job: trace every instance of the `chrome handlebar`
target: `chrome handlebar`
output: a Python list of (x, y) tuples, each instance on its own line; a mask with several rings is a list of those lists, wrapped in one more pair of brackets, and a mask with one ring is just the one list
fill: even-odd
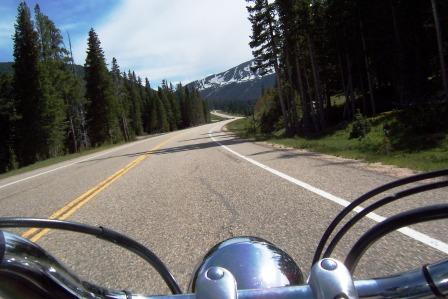
[(116, 291), (105, 289), (83, 281), (67, 270), (54, 258), (37, 245), (25, 239), (10, 233), (0, 231), (0, 297), (7, 298), (66, 298), (151, 299), (336, 299), (375, 298), (443, 298), (448, 296), (448, 259), (431, 265), (424, 266), (420, 269), (388, 277), (367, 280), (353, 281), (349, 272), (342, 262), (331, 259), (324, 259), (315, 264), (306, 285), (265, 289), (237, 290), (236, 282), (232, 274), (225, 269), (217, 267), (210, 268), (198, 277), (195, 294), (157, 296), (146, 296), (130, 294), (123, 291)]

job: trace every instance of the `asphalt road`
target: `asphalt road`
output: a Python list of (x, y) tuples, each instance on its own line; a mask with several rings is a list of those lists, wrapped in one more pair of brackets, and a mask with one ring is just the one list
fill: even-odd
[[(221, 129), (228, 121), (222, 121), (142, 140), (109, 150), (5, 179), (0, 180), (0, 216), (49, 217), (75, 199), (83, 201), (65, 217), (74, 221), (105, 226), (126, 234), (153, 249), (169, 267), (185, 291), (195, 265), (214, 244), (232, 236), (252, 235), (264, 238), (276, 244), (290, 254), (307, 274), (317, 244), (325, 228), (342, 207), (338, 200), (351, 201), (368, 190), (398, 178), (387, 173), (371, 169), (364, 164), (349, 160), (336, 159), (314, 153), (272, 147), (268, 145), (239, 139)], [(168, 290), (156, 273), (134, 255), (97, 239), (72, 233), (51, 231), (42, 235), (37, 242), (83, 278), (107, 287), (148, 294), (168, 294)], [(399, 232), (387, 236), (368, 251), (359, 265), (356, 278), (376, 277), (412, 268), (447, 257), (448, 221), (437, 221), (411, 227), (425, 236), (440, 241), (436, 249)], [(416, 196), (381, 209), (376, 214), (386, 217), (403, 210), (431, 203), (446, 203), (447, 189)], [(377, 222), (366, 218), (343, 240), (333, 256), (342, 259), (359, 235)], [(20, 234), (25, 230), (13, 230)]]

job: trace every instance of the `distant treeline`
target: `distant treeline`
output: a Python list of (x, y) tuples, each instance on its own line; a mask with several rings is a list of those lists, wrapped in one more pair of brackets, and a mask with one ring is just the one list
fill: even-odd
[(253, 108), (256, 102), (256, 100), (243, 101), (239, 100), (223, 99), (206, 99), (209, 107), (213, 110), (219, 110), (227, 112), (233, 114), (249, 116), (253, 113)]
[(107, 143), (115, 143), (132, 140), (137, 136), (145, 133), (166, 132), (201, 124), (209, 121), (209, 111), (206, 103), (195, 89), (171, 84), (164, 81), (157, 91), (152, 89), (147, 78), (144, 81), (133, 72), (121, 72), (114, 57), (111, 70), (108, 70), (98, 36), (92, 28), (89, 33), (87, 54), (83, 76), (76, 68), (71, 51), (70, 36), (67, 48), (60, 31), (50, 19), (42, 13), (37, 4), (34, 10), (34, 22), (27, 4), (23, 1), (19, 4), (14, 36), (14, 53), (13, 74), (0, 76), (0, 172), (6, 171), (52, 157), (75, 152)]
[[(317, 135), (339, 122), (352, 120), (359, 110), (364, 115), (372, 115), (393, 109), (406, 111), (418, 107), (433, 107), (440, 111), (447, 111), (448, 84), (446, 63), (448, 52), (448, 0), (356, 0), (247, 0), (252, 27), (251, 46), (259, 70), (274, 68), (277, 76), (276, 92), (265, 94), (265, 99), (258, 104), (261, 114), (278, 128), (280, 122), (288, 135)], [(427, 121), (419, 117), (421, 122), (433, 121), (434, 113), (425, 114), (429, 116)]]

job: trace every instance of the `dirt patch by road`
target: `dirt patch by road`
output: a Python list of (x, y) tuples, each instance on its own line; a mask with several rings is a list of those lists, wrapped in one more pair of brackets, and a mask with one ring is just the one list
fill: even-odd
[[(380, 162), (371, 163), (360, 160), (346, 158), (319, 153), (313, 152), (318, 155), (315, 158), (334, 163), (347, 164), (348, 160), (352, 166), (388, 175), (394, 177), (400, 178), (409, 176), (420, 172), (411, 169), (405, 168), (400, 167), (392, 165), (387, 165)], [(283, 149), (303, 153), (310, 153), (311, 151), (289, 147), (286, 146), (262, 141), (264, 142), (257, 142), (255, 143), (279, 149)]]

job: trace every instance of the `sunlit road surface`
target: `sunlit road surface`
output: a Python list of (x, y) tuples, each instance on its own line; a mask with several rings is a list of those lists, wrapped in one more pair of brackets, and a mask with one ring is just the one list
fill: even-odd
[[(0, 216), (19, 216), (63, 219), (105, 226), (126, 234), (153, 249), (169, 267), (185, 291), (195, 265), (215, 243), (234, 236), (252, 235), (267, 239), (288, 252), (307, 274), (318, 241), (332, 218), (343, 208), (342, 204), (353, 200), (368, 190), (398, 178), (388, 172), (373, 170), (365, 165), (351, 160), (337, 159), (309, 152), (284, 149), (240, 139), (221, 129), (229, 120), (153, 137), (81, 158), (5, 179), (0, 180)], [(35, 241), (53, 254), (82, 278), (106, 287), (148, 294), (169, 294), (168, 290), (155, 272), (133, 254), (94, 238), (72, 233), (41, 230), (13, 230)], [(359, 264), (356, 274), (358, 278), (376, 277), (409, 269), (447, 257), (448, 221), (438, 221), (410, 227), (412, 231), (428, 239), (419, 240), (414, 234), (393, 233), (371, 247)], [(377, 217), (386, 217), (401, 211), (429, 204), (446, 203), (447, 189), (409, 198), (376, 211)], [(377, 222), (372, 217), (363, 221), (342, 241), (334, 254), (336, 258), (342, 259), (360, 235)], [(434, 246), (427, 245), (428, 240), (437, 242)]]

